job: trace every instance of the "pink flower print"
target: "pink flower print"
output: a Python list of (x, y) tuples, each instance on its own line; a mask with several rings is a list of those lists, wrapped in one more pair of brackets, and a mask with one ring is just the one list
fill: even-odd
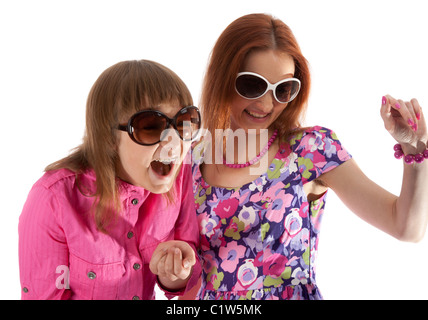
[(218, 227), (218, 223), (215, 219), (211, 218), (206, 214), (202, 214), (198, 216), (198, 217), (200, 228), (200, 234), (205, 236), (210, 237), (215, 233), (215, 229)]
[(253, 284), (256, 280), (258, 275), (258, 269), (254, 266), (253, 261), (255, 260), (251, 259), (247, 259), (244, 264), (243, 264), (239, 267), (237, 275), (238, 275), (238, 281), (242, 286), (243, 288), (247, 288)]
[(207, 274), (211, 272), (213, 268), (218, 268), (217, 259), (216, 261), (215, 253), (212, 251), (205, 251), (203, 257), (204, 262), (203, 264), (203, 268), (204, 270)]
[(278, 223), (283, 219), (283, 215), (284, 209), (290, 207), (291, 203), (293, 199), (293, 195), (289, 194), (286, 194), (284, 189), (282, 189), (276, 196), (275, 194), (275, 199), (266, 213), (265, 217), (269, 220), (269, 221)]
[(226, 247), (220, 247), (219, 253), (219, 257), (220, 257), (222, 261), (220, 266), (223, 270), (228, 272), (230, 273), (234, 273), (239, 262), (241, 258), (243, 258), (246, 250), (247, 249), (243, 246), (238, 245), (236, 241), (233, 241), (228, 243)]
[(279, 197), (279, 193), (284, 190), (284, 184), (282, 183), (276, 183), (275, 185), (271, 186), (262, 194), (262, 198), (260, 198), (260, 194), (259, 193), (255, 194), (258, 196), (256, 197), (252, 196), (250, 199), (251, 202), (257, 202), (260, 200), (274, 199), (278, 197)]
[(295, 208), (293, 208), (290, 213), (286, 216), (284, 224), (285, 229), (289, 236), (293, 237), (295, 235), (302, 229), (302, 219), (299, 214), (299, 209)]
[(340, 161), (346, 161), (350, 159), (349, 153), (346, 150), (342, 149), (340, 150), (339, 150), (337, 154)]
[(323, 149), (324, 143), (321, 138), (321, 135), (318, 133), (314, 133), (314, 135), (310, 135), (310, 134), (304, 136), (301, 141), (301, 145), (304, 146), (304, 149), (312, 153), (318, 149), (321, 150)]
[(225, 200), (221, 200), (213, 210), (216, 215), (221, 219), (226, 218), (226, 219), (234, 215), (236, 211), (239, 204), (239, 200), (235, 198), (230, 198)]
[(273, 254), (263, 261), (263, 269), (265, 274), (277, 278), (281, 276), (285, 269), (288, 261), (287, 257), (281, 254), (276, 253), (274, 254)]
[(294, 289), (290, 286), (286, 286), (284, 289), (284, 291), (282, 293), (282, 299), (284, 300), (288, 300), (292, 298), (294, 293)]

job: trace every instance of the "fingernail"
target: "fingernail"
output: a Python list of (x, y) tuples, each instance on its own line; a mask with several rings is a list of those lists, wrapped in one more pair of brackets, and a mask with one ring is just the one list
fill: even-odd
[(413, 119), (408, 119), (408, 123), (410, 126), (414, 126), (416, 124), (411, 120)]
[(386, 98), (384, 95), (382, 98), (382, 105), (385, 105), (387, 101), (386, 102)]
[(398, 103), (396, 103), (395, 106), (398, 110), (399, 109), (401, 108), (401, 105)]
[(175, 254), (179, 254), (180, 252), (181, 251), (177, 248), (175, 248), (174, 252)]
[(186, 270), (189, 266), (189, 262), (188, 261), (184, 261), (183, 265)]
[(417, 120), (420, 120), (421, 116), (420, 112), (417, 112), (416, 115)]
[(417, 132), (418, 127), (417, 124), (414, 124), (414, 126), (412, 126), (413, 131), (416, 132)]

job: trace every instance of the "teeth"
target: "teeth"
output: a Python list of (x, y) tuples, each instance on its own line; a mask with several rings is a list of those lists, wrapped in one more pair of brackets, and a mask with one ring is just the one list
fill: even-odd
[(177, 158), (169, 158), (167, 159), (156, 159), (152, 161), (156, 161), (164, 163), (163, 164), (167, 165), (173, 162), (176, 162), (177, 160)]
[(247, 110), (244, 110), (253, 117), (258, 118), (264, 118), (269, 114), (260, 114), (251, 112)]

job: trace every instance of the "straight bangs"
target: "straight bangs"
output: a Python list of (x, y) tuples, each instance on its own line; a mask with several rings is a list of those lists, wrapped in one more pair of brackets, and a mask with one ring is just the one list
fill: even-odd
[(128, 61), (127, 65), (129, 69), (126, 75), (122, 80), (118, 89), (117, 105), (116, 109), (118, 113), (116, 117), (122, 123), (127, 121), (134, 113), (147, 109), (154, 109), (162, 103), (167, 103), (172, 102), (177, 103), (182, 107), (193, 105), (193, 100), (189, 90), (183, 81), (170, 69), (156, 62), (147, 60), (141, 60), (137, 61)]
[[(93, 168), (96, 178), (96, 192), (87, 196), (95, 196), (92, 211), (98, 229), (102, 232), (107, 233), (107, 228), (118, 216), (122, 209), (119, 194), (119, 187), (117, 173), (117, 166), (120, 160), (117, 151), (117, 128), (119, 124), (126, 123), (133, 114), (141, 110), (154, 108), (162, 103), (178, 103), (182, 106), (194, 105), (190, 92), (185, 84), (173, 71), (158, 63), (146, 60), (120, 62), (106, 69), (96, 80), (89, 93), (86, 108), (86, 126), (82, 144), (73, 150), (70, 155), (48, 166), (45, 171), (67, 168), (75, 172), (79, 181), (79, 174)], [(169, 202), (173, 201), (174, 191), (173, 188), (164, 195)], [(85, 189), (85, 185), (80, 185), (81, 189)]]

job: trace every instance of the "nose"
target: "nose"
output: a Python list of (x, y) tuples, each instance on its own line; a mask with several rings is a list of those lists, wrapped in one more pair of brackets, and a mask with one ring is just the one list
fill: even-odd
[(274, 94), (272, 90), (268, 90), (260, 99), (262, 103), (262, 111), (268, 113), (272, 110), (272, 108), (277, 102), (273, 94)]
[(180, 156), (182, 147), (182, 141), (174, 128), (170, 127), (169, 128), (163, 131), (161, 140), (159, 143), (158, 148), (160, 148), (161, 156), (166, 157), (164, 158)]

